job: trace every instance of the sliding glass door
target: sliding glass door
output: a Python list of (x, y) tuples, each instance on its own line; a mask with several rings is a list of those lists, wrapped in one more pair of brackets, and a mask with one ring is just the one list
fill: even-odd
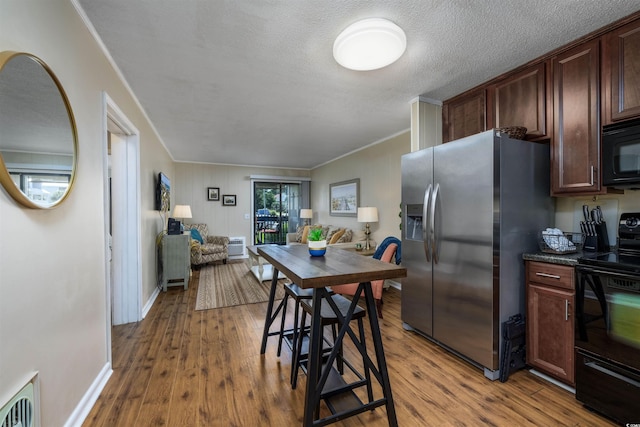
[(300, 207), (301, 193), (301, 183), (254, 181), (253, 192), (254, 213), (253, 234), (254, 238), (253, 244), (286, 244), (286, 234), (291, 226), (294, 232)]

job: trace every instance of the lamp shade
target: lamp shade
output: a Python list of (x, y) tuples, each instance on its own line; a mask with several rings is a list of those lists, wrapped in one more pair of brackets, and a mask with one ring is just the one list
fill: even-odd
[(312, 209), (300, 209), (300, 218), (305, 219), (309, 219), (313, 218), (313, 213)]
[(173, 217), (176, 218), (192, 218), (192, 215), (191, 210), (189, 205), (176, 205), (173, 212)]
[(359, 207), (357, 211), (357, 222), (364, 222), (369, 223), (374, 222), (378, 222), (378, 211), (376, 207)]
[(359, 71), (365, 71), (379, 69), (391, 64), (401, 57), (406, 49), (407, 42), (405, 32), (394, 23), (382, 18), (370, 18), (353, 23), (340, 33), (334, 42), (333, 51), (334, 57), (339, 64), (346, 68)]

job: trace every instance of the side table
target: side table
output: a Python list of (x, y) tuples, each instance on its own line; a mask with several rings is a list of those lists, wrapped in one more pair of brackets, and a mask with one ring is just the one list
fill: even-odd
[(340, 249), (346, 250), (363, 256), (373, 256), (376, 250), (376, 248), (372, 248), (368, 250), (365, 249), (357, 250), (354, 245), (353, 247), (341, 247)]
[(190, 235), (180, 234), (182, 235), (163, 235), (161, 246), (162, 274), (162, 285), (163, 291), (167, 292), (167, 285), (183, 284), (185, 290), (188, 289), (188, 285), (190, 273)]

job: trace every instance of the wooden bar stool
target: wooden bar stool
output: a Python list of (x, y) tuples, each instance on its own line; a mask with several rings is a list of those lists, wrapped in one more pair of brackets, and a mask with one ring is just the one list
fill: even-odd
[[(297, 347), (297, 340), (300, 334), (300, 305), (303, 300), (311, 300), (313, 296), (313, 288), (308, 289), (304, 289), (293, 283), (289, 283), (284, 285), (285, 294), (283, 300), (283, 308), (281, 321), (278, 348), (277, 349), (277, 356), (280, 357), (283, 341), (287, 343), (292, 351), (292, 356), (291, 379), (296, 371), (295, 370), (293, 362), (295, 351)], [(286, 316), (287, 312), (288, 299), (293, 299), (294, 303), (294, 314), (293, 327), (290, 329), (285, 329)], [(331, 295), (334, 292), (329, 288), (324, 289)], [(308, 333), (308, 326), (305, 331)]]
[[(291, 385), (294, 390), (297, 385), (297, 373), (299, 366), (305, 372), (308, 359), (308, 352), (303, 351), (305, 339), (309, 337), (305, 335), (307, 313), (310, 317), (313, 313), (312, 299), (303, 299), (300, 304), (303, 309), (302, 317), (300, 325), (300, 334), (292, 363), (292, 370)], [(321, 313), (320, 320), (322, 330), (326, 326), (331, 326), (333, 342), (323, 337), (323, 344), (329, 344), (329, 348), (323, 346), (322, 355), (323, 358), (333, 351), (333, 344), (337, 338), (337, 328), (342, 326), (342, 320), (334, 311), (331, 307), (329, 301), (322, 299)], [(358, 374), (354, 367), (343, 359), (342, 345), (337, 351), (336, 361), (337, 369), (341, 376), (344, 372), (344, 366), (346, 363), (350, 370), (360, 378), (359, 386), (366, 384), (370, 401), (373, 399), (369, 370), (365, 363), (365, 378)], [(358, 326), (360, 343), (365, 349), (365, 334), (363, 320), (366, 314), (366, 310), (356, 305), (351, 320), (357, 320)], [(327, 295), (335, 304), (343, 319), (346, 316), (352, 301), (338, 294)]]
[[(311, 299), (313, 295), (313, 289), (304, 289), (293, 283), (284, 284), (283, 312), (282, 312), (280, 329), (279, 340), (277, 351), (277, 356), (280, 357), (283, 339), (289, 343), (292, 350), (296, 348), (295, 343), (297, 338), (299, 321), (299, 309), (301, 300), (306, 299)], [(294, 302), (294, 323), (292, 328), (285, 330), (285, 325), (287, 309), (287, 304), (290, 297)]]

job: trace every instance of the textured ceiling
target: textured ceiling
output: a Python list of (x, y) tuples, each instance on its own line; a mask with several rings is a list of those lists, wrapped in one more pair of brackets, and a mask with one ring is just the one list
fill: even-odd
[[(153, 123), (167, 149), (176, 161), (283, 167), (311, 168), (410, 128), (410, 102), (420, 95), (440, 102), (640, 9), (638, 0), (334, 0), (72, 0), (84, 12)], [(369, 17), (386, 17), (403, 28), (407, 36), (407, 50), (397, 63), (379, 70), (360, 73), (342, 68), (332, 58), (333, 39), (350, 23)]]

